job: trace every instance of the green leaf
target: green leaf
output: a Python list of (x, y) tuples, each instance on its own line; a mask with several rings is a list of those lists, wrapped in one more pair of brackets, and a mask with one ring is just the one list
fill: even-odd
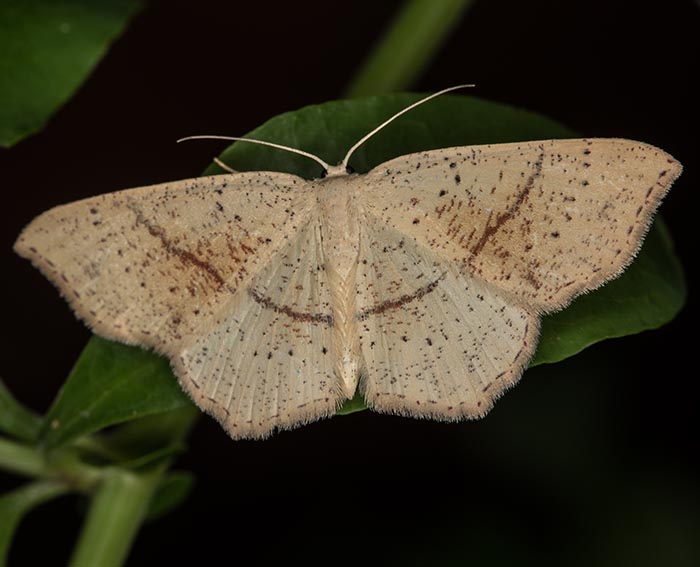
[[(668, 233), (657, 220), (636, 260), (622, 276), (600, 289), (580, 297), (565, 310), (545, 318), (538, 351), (532, 364), (562, 360), (601, 340), (632, 334), (660, 326), (672, 319), (684, 304), (685, 288), (681, 267), (674, 254)], [(470, 97), (445, 96), (410, 112), (372, 138), (352, 156), (351, 164), (360, 174), (393, 157), (417, 151), (454, 146), (544, 139), (577, 137), (574, 132), (541, 115)], [(415, 95), (400, 94), (347, 101), (338, 101), (309, 107), (273, 118), (249, 134), (251, 138), (272, 141), (314, 153), (329, 163), (338, 163), (353, 144), (380, 122), (420, 98)], [(286, 152), (244, 143), (236, 143), (222, 153), (221, 160), (237, 170), (268, 170), (289, 172), (308, 178), (319, 177), (321, 167), (311, 160)], [(339, 413), (351, 413), (364, 407), (357, 396), (343, 407)], [(216, 166), (210, 166), (208, 173), (221, 172)]]
[(0, 431), (20, 440), (31, 442), (36, 441), (42, 420), (35, 414), (26, 408), (15, 399), (4, 384), (0, 379)]
[(193, 404), (189, 404), (184, 407), (170, 411), (157, 413), (129, 421), (99, 436), (100, 445), (111, 454), (119, 457), (112, 461), (123, 468), (137, 469), (150, 468), (165, 460), (171, 459), (185, 448), (184, 439), (200, 412)]
[(357, 391), (352, 399), (347, 400), (337, 412), (337, 415), (347, 415), (361, 411), (367, 409), (364, 399), (361, 393)]
[(25, 515), (40, 504), (64, 494), (68, 492), (66, 485), (53, 481), (42, 481), (30, 483), (0, 497), (0, 567), (4, 567), (7, 563), (7, 557), (14, 532)]
[(151, 352), (93, 337), (84, 350), (45, 418), (41, 435), (41, 443), (48, 449), (63, 445), (76, 438), (96, 431), (107, 426), (149, 415), (192, 406), (188, 397), (182, 392), (165, 359)]
[(119, 35), (140, 5), (133, 0), (4, 0), (0, 5), (0, 145), (9, 146), (42, 128), (51, 116), (79, 87), (106, 52), (111, 42)]
[(178, 472), (169, 473), (165, 476), (157, 488), (151, 500), (146, 520), (153, 521), (158, 519), (174, 510), (182, 504), (190, 494), (194, 484), (194, 475), (188, 472)]

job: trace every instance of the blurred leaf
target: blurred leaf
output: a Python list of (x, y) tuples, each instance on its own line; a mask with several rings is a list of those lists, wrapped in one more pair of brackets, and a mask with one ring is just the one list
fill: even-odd
[(183, 440), (192, 425), (194, 420), (199, 415), (199, 411), (193, 404), (189, 404), (184, 407), (170, 411), (157, 413), (126, 422), (106, 433), (100, 435), (100, 445), (114, 455), (119, 455), (118, 459), (113, 462), (123, 468), (134, 469), (148, 467), (169, 458), (181, 452), (185, 447)]
[(0, 146), (9, 146), (42, 128), (51, 116), (79, 87), (106, 52), (111, 42), (119, 35), (140, 5), (134, 0), (4, 0), (0, 4)]
[(7, 556), (14, 532), (25, 515), (36, 507), (45, 502), (68, 492), (67, 486), (51, 481), (44, 481), (27, 484), (15, 490), (0, 497), (0, 567), (4, 567), (7, 563)]
[(189, 398), (182, 392), (165, 359), (151, 352), (93, 337), (84, 350), (45, 418), (40, 439), (46, 448), (55, 448), (76, 438), (96, 431), (107, 426), (144, 416), (191, 406)]
[(371, 51), (360, 69), (356, 74), (346, 92), (348, 97), (373, 95), (402, 90), (413, 83), (418, 76), (428, 68), (431, 61), (460, 21), (462, 15), (472, 4), (474, 0), (407, 0), (399, 7), (391, 24)]
[(4, 384), (0, 379), (0, 431), (23, 441), (34, 442), (37, 438), (41, 424), (41, 419), (35, 414), (26, 408), (15, 399)]
[[(660, 326), (672, 319), (684, 304), (685, 288), (681, 267), (673, 252), (670, 237), (658, 220), (637, 259), (621, 277), (600, 289), (580, 297), (569, 308), (545, 319), (538, 350), (532, 364), (562, 360), (600, 340), (632, 334)], [(470, 97), (444, 96), (412, 111), (371, 139), (352, 156), (351, 164), (360, 174), (393, 157), (413, 152), (444, 147), (529, 140), (576, 137), (575, 133), (541, 115)], [(383, 120), (417, 100), (419, 96), (402, 94), (327, 103), (276, 116), (248, 135), (253, 138), (272, 141), (314, 153), (329, 163), (338, 163), (354, 143)], [(319, 177), (321, 167), (310, 160), (290, 153), (244, 143), (236, 143), (222, 153), (221, 160), (237, 170), (269, 170), (295, 173), (307, 178)], [(351, 413), (365, 406), (357, 397), (345, 404), (340, 413)], [(207, 173), (221, 172), (215, 165)]]
[(185, 472), (174, 472), (165, 476), (157, 488), (151, 501), (146, 520), (151, 521), (155, 520), (169, 513), (181, 505), (190, 494), (194, 484), (194, 477), (191, 473)]

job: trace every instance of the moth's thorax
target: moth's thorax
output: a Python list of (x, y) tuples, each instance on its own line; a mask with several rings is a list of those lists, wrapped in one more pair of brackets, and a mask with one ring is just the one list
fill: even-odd
[(349, 277), (356, 264), (359, 248), (359, 226), (354, 187), (352, 181), (355, 176), (340, 176), (318, 181), (317, 196), (323, 220), (324, 252), (330, 264), (342, 279)]

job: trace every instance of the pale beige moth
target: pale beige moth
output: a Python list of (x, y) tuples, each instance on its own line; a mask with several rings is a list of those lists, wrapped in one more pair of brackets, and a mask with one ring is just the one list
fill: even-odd
[(332, 167), (316, 157), (328, 175), (311, 181), (286, 173), (256, 171), (202, 177), (105, 194), (53, 208), (29, 223), (14, 246), (56, 285), (79, 317), (102, 337), (148, 348), (167, 356), (182, 387), (203, 410), (215, 416), (233, 438), (260, 437), (332, 414), (359, 389), (369, 407), (377, 411), (450, 421), (483, 416), (503, 392), (517, 382), (537, 347), (541, 316), (562, 309), (575, 297), (619, 275), (636, 255), (656, 209), (681, 170), (680, 164), (664, 151), (644, 143), (620, 139), (570, 139), (445, 148), (406, 155), (385, 162), (365, 174), (350, 173), (347, 164), (355, 145), (339, 166)]

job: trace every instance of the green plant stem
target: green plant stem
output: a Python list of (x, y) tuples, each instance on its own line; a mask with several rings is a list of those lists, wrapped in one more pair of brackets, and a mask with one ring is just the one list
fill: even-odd
[(23, 476), (36, 477), (47, 476), (47, 465), (43, 456), (36, 448), (6, 438), (0, 437), (0, 468)]
[(356, 97), (380, 94), (404, 89), (410, 85), (425, 68), (473, 0), (408, 0), (370, 54), (344, 94), (349, 97)]
[[(152, 498), (175, 458), (166, 458), (140, 472), (129, 471), (123, 468), (113, 467), (102, 470), (102, 480), (92, 498), (89, 511), (69, 564), (70, 567), (118, 567), (124, 563), (139, 529), (147, 515)], [(193, 405), (163, 414), (156, 419), (160, 423), (146, 422), (152, 432), (162, 427), (168, 434), (168, 442), (175, 446), (184, 441), (199, 415), (199, 411)]]
[(80, 461), (76, 453), (71, 450), (60, 451), (48, 458), (39, 448), (26, 445), (19, 442), (0, 437), (0, 468), (19, 475), (58, 481), (71, 489), (87, 491), (100, 479), (101, 473), (100, 469)]
[(147, 475), (139, 475), (123, 469), (113, 468), (104, 471), (103, 479), (93, 497), (84, 526), (70, 562), (70, 567), (117, 567), (123, 564), (128, 554), (134, 539), (146, 515), (150, 501), (163, 472), (162, 468)]

